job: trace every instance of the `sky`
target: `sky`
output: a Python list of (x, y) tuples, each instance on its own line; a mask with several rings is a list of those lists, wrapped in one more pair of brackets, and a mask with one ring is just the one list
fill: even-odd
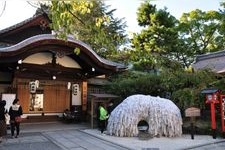
[[(166, 7), (169, 12), (178, 19), (181, 17), (182, 13), (186, 12), (190, 12), (192, 10), (196, 9), (200, 9), (204, 11), (213, 10), (218, 10), (220, 6), (221, 5), (219, 5), (222, 0), (153, 0), (149, 3), (155, 4), (158, 9)], [(0, 30), (20, 22), (33, 16), (35, 12), (36, 8), (35, 8), (30, 5), (24, 0), (7, 0), (5, 10), (1, 16), (1, 14), (4, 7), (4, 1), (0, 0)], [(111, 6), (110, 8), (114, 9), (115, 8), (117, 9), (115, 13), (114, 12), (115, 17), (121, 18), (125, 18), (125, 22), (126, 21), (128, 26), (127, 31), (127, 33), (137, 32), (141, 31), (136, 20), (136, 15), (137, 9), (144, 0), (105, 0), (106, 4)]]

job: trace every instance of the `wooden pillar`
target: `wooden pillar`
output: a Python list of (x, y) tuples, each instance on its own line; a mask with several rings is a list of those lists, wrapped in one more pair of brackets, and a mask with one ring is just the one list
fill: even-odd
[(87, 109), (87, 83), (85, 80), (82, 84), (82, 111), (86, 111)]

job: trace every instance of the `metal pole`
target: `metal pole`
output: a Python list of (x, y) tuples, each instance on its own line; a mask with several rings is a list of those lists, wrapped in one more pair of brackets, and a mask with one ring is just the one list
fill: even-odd
[(195, 128), (194, 123), (195, 118), (193, 117), (191, 117), (191, 139), (194, 139)]

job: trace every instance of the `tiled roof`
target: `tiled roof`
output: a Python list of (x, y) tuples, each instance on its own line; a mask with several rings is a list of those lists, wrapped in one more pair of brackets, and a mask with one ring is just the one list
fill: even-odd
[(201, 60), (209, 59), (218, 57), (225, 56), (225, 50), (221, 50), (223, 51), (213, 52), (215, 53), (210, 53), (199, 55), (196, 57), (196, 62), (200, 61)]
[[(50, 34), (43, 34), (41, 35), (34, 36), (23, 41), (15, 45), (9, 47), (1, 48), (0, 49), (0, 53), (14, 52), (14, 53), (20, 49), (27, 46), (28, 45), (39, 41), (48, 40), (61, 40), (57, 38), (54, 35)], [(70, 37), (68, 37), (67, 42), (75, 43), (82, 46), (83, 47), (87, 50), (90, 55), (94, 56), (95, 59), (100, 62), (106, 65), (117, 68), (118, 69), (126, 69), (128, 68), (124, 65), (119, 63), (114, 62), (104, 59), (95, 53), (90, 46), (82, 42), (83, 41), (76, 40)]]
[(68, 37), (68, 41), (77, 42), (81, 45), (87, 48), (99, 61), (110, 66), (114, 66), (118, 68), (119, 69), (126, 69), (127, 68), (124, 64), (118, 63), (108, 60), (105, 59), (101, 57), (94, 52), (90, 46), (78, 40), (76, 40), (70, 37)]
[[(32, 43), (33, 42), (40, 40), (54, 39), (58, 39), (53, 35), (49, 34), (41, 34), (43, 35), (39, 35), (31, 37), (15, 45), (6, 47), (0, 48), (0, 53), (3, 52), (9, 52), (16, 51), (20, 48)], [(127, 67), (125, 65), (111, 61), (105, 59), (101, 57), (94, 52), (90, 46), (82, 42), (83, 41), (76, 40), (70, 37), (68, 37), (68, 41), (73, 42), (71, 43), (76, 43), (83, 46), (84, 47), (92, 54), (95, 58), (96, 59), (102, 63), (106, 65), (114, 67), (119, 70), (122, 69), (127, 69)], [(23, 21), (19, 23), (5, 29), (1, 30), (0, 31), (0, 35), (18, 28), (34, 20), (34, 19), (39, 17), (47, 13), (40, 13), (42, 14), (34, 15), (34, 16)]]
[(201, 55), (197, 56), (196, 58), (196, 62), (192, 65), (194, 69), (198, 70), (201, 69), (210, 69), (214, 72), (219, 73), (224, 73), (225, 71), (225, 50), (217, 52)]
[(34, 19), (44, 14), (37, 14), (39, 15), (34, 15), (34, 16), (27, 19), (21, 22), (9, 27), (2, 30), (0, 30), (0, 34), (2, 34), (8, 32), (17, 28), (24, 25), (24, 24), (28, 23)]

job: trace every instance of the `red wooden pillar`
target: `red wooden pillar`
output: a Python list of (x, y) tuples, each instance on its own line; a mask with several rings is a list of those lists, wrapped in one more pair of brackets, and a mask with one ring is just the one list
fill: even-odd
[(216, 113), (215, 109), (215, 105), (219, 103), (219, 95), (220, 91), (218, 90), (216, 91), (214, 91), (210, 93), (209, 91), (209, 93), (205, 93), (206, 95), (206, 104), (210, 104), (211, 118), (211, 123), (212, 135), (215, 140), (216, 136), (216, 116), (215, 112)]
[(214, 103), (209, 104), (211, 105), (211, 127), (212, 129), (216, 129), (216, 120), (215, 117), (216, 119), (215, 114), (215, 107)]
[(225, 133), (225, 95), (221, 95), (220, 98), (220, 105), (221, 119), (221, 129), (224, 135)]

